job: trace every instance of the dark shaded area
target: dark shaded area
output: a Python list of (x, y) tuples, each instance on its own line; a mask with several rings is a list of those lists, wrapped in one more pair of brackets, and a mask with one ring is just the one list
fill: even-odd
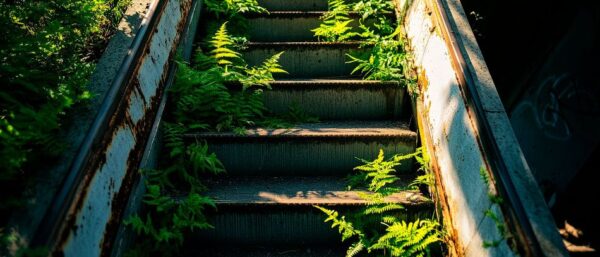
[(573, 236), (568, 236), (567, 240), (576, 245), (590, 246), (591, 248), (596, 249), (596, 253), (571, 253), (571, 256), (599, 256), (600, 242), (600, 221), (597, 213), (590, 208), (585, 207), (596, 202), (597, 198), (600, 194), (600, 189), (597, 185), (598, 181), (598, 166), (600, 158), (600, 147), (597, 147), (583, 169), (577, 175), (567, 190), (557, 201), (557, 203), (552, 210), (558, 227), (563, 229), (565, 221), (576, 228), (582, 230), (583, 234), (577, 238)]
[[(511, 114), (524, 95), (529, 91), (541, 86), (535, 79), (537, 74), (544, 71), (543, 66), (548, 63), (554, 65), (568, 61), (563, 58), (552, 60), (550, 58), (578, 52), (568, 48), (563, 49), (559, 47), (583, 9), (593, 14), (598, 21), (598, 3), (579, 1), (552, 0), (548, 1), (535, 0), (531, 1), (493, 1), (461, 0), (496, 86), (507, 112)], [(571, 85), (580, 86), (570, 94), (559, 96), (556, 111), (566, 121), (571, 133), (564, 143), (566, 149), (555, 149), (558, 143), (548, 139), (519, 138), (534, 174), (552, 174), (544, 170), (535, 169), (540, 164), (535, 162), (531, 155), (540, 154), (531, 151), (530, 143), (561, 153), (564, 159), (560, 161), (582, 168), (563, 172), (573, 172), (574, 180), (562, 182), (566, 185), (566, 190), (558, 190), (542, 182), (541, 186), (545, 193), (558, 227), (562, 229), (563, 237), (582, 251), (582, 247), (589, 246), (597, 252), (573, 252), (574, 248), (569, 247), (572, 256), (600, 256), (600, 221), (589, 207), (600, 193), (600, 188), (595, 185), (600, 157), (600, 147), (591, 143), (600, 130), (595, 127), (596, 132), (589, 131), (597, 114), (595, 109), (598, 103), (589, 102), (583, 93), (590, 93), (591, 99), (598, 96), (599, 85), (590, 78), (599, 70), (595, 54), (582, 61), (585, 65), (570, 62), (555, 71), (545, 71), (551, 74), (561, 74), (553, 72), (568, 72), (570, 68), (579, 81)], [(548, 133), (549, 126), (541, 129), (532, 127), (529, 134), (517, 131), (517, 136), (528, 135), (532, 137), (539, 133)], [(564, 232), (565, 221), (584, 234), (576, 237)], [(587, 158), (578, 158), (585, 161), (573, 161), (572, 155), (584, 154), (590, 145), (593, 153)], [(568, 177), (559, 171), (555, 180)], [(597, 36), (593, 43), (594, 49), (598, 49), (599, 42)], [(585, 31), (586, 26), (575, 23), (581, 31)], [(598, 31), (586, 31), (592, 35), (599, 35)], [(556, 160), (546, 159), (546, 163), (555, 163)], [(590, 140), (576, 141), (587, 136)], [(560, 97), (572, 98), (569, 102)]]
[(521, 95), (528, 80), (545, 60), (567, 31), (580, 6), (575, 1), (553, 0), (511, 1), (490, 0), (486, 1), (470, 0), (461, 0), (485, 59), (503, 103), (510, 110), (514, 101)]

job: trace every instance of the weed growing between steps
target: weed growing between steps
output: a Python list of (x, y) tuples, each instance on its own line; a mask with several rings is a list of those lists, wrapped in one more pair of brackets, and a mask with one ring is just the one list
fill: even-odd
[[(349, 62), (357, 65), (351, 74), (360, 73), (366, 80), (398, 81), (402, 85), (407, 85), (412, 92), (416, 84), (411, 65), (411, 58), (402, 39), (402, 26), (391, 19), (389, 14), (394, 14), (394, 6), (391, 0), (361, 0), (350, 4), (342, 0), (329, 0), (329, 11), (321, 17), (323, 21), (318, 28), (312, 30), (318, 39), (329, 42), (360, 41), (364, 43), (360, 47), (372, 49), (364, 53), (351, 53), (347, 55)], [(351, 26), (352, 19), (348, 16), (351, 10), (360, 13), (358, 29)]]
[[(386, 201), (386, 197), (407, 189), (417, 189), (421, 186), (433, 186), (433, 179), (428, 169), (428, 156), (420, 147), (415, 153), (404, 155), (396, 155), (386, 160), (383, 150), (380, 150), (378, 157), (372, 161), (361, 160), (363, 165), (356, 167), (357, 173), (349, 177), (349, 189), (358, 187), (366, 188), (367, 192), (359, 195), (369, 203), (359, 210), (342, 215), (337, 211), (315, 206), (327, 215), (325, 222), (332, 222), (332, 228), (337, 228), (342, 237), (341, 241), (354, 240), (347, 251), (346, 256), (351, 257), (363, 252), (380, 256), (429, 256), (433, 247), (439, 246), (438, 243), (442, 241), (443, 237), (439, 224), (435, 218), (419, 219), (408, 222), (402, 218), (402, 213), (405, 209), (403, 205)], [(395, 167), (402, 165), (402, 162), (414, 158), (421, 166), (419, 171), (424, 172), (406, 188), (400, 188), (394, 184), (399, 180)]]
[[(217, 175), (225, 172), (225, 168), (214, 153), (210, 152), (207, 143), (199, 141), (191, 143), (184, 142), (183, 134), (204, 131), (234, 132), (242, 135), (247, 128), (256, 126), (271, 127), (286, 127), (298, 122), (317, 121), (292, 105), (288, 114), (280, 116), (270, 115), (263, 102), (262, 90), (269, 90), (274, 73), (287, 73), (277, 62), (283, 52), (278, 53), (267, 59), (260, 66), (249, 67), (239, 53), (245, 38), (231, 36), (228, 32), (228, 21), (223, 21), (214, 34), (207, 39), (205, 49), (198, 49), (191, 64), (179, 62), (175, 84), (169, 89), (169, 120), (162, 125), (166, 155), (162, 169), (143, 171), (147, 192), (144, 197), (145, 208), (144, 215), (133, 215), (125, 221), (141, 238), (128, 252), (127, 256), (169, 256), (176, 255), (183, 244), (187, 233), (196, 230), (213, 228), (208, 222), (203, 210), (215, 207), (214, 201), (202, 195), (206, 188), (202, 185), (201, 175)], [(221, 17), (235, 18), (238, 13), (264, 11), (253, 1), (219, 1), (205, 0), (208, 10)], [(230, 87), (241, 87), (238, 91)]]

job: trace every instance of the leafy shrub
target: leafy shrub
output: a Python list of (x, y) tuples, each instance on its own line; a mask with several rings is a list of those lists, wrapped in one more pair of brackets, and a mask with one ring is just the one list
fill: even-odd
[(64, 123), (66, 114), (73, 105), (82, 103), (91, 97), (86, 87), (94, 66), (115, 26), (122, 16), (122, 12), (131, 0), (57, 0), (39, 1), (7, 0), (0, 2), (0, 82), (0, 161), (0, 187), (7, 200), (0, 203), (0, 210), (15, 207), (19, 202), (17, 192), (21, 192), (27, 177), (32, 176), (33, 171), (40, 169), (59, 154), (66, 144), (57, 138), (57, 133)]

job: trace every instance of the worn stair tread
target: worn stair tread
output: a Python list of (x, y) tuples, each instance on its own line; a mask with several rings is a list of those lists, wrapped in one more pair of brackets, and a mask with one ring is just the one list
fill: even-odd
[[(347, 190), (347, 182), (343, 177), (325, 176), (298, 177), (294, 176), (273, 177), (261, 176), (236, 176), (231, 177), (207, 179), (205, 183), (209, 189), (207, 195), (214, 199), (216, 205), (361, 205), (368, 202), (359, 196), (365, 190)], [(430, 203), (430, 200), (425, 197), (417, 190), (405, 190), (386, 197), (387, 201), (416, 206)], [(406, 187), (412, 178), (407, 177), (397, 182), (399, 188)]]
[(248, 246), (216, 245), (211, 247), (199, 247), (195, 249), (187, 251), (181, 256), (208, 257), (338, 257), (345, 256), (347, 247), (340, 245), (320, 245), (276, 246), (271, 245), (265, 246)]
[(184, 137), (199, 138), (246, 138), (250, 137), (271, 138), (309, 138), (313, 137), (318, 138), (354, 138), (356, 137), (367, 138), (371, 137), (376, 138), (395, 138), (413, 141), (417, 136), (416, 132), (410, 130), (407, 123), (399, 121), (327, 121), (329, 122), (310, 123), (300, 124), (291, 128), (276, 129), (260, 128), (247, 129), (245, 134), (241, 135), (233, 132), (203, 132), (183, 135)]

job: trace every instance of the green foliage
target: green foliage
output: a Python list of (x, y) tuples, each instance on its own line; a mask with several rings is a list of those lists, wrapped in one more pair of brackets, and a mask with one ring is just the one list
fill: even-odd
[(404, 67), (409, 67), (409, 61), (403, 42), (397, 39), (402, 27), (398, 26), (394, 32), (388, 35), (383, 36), (378, 34), (366, 26), (360, 25), (363, 30), (361, 37), (365, 38), (365, 46), (370, 47), (370, 51), (365, 55), (357, 55), (347, 54), (350, 59), (349, 63), (354, 63), (357, 65), (352, 73), (360, 72), (367, 80), (404, 81), (407, 75)]
[(365, 251), (378, 255), (387, 256), (429, 256), (432, 247), (442, 240), (442, 234), (439, 230), (439, 223), (433, 219), (417, 219), (411, 222), (404, 220), (402, 215), (405, 208), (400, 204), (386, 201), (385, 197), (402, 189), (394, 183), (399, 180), (396, 174), (396, 167), (400, 166), (404, 161), (414, 158), (420, 160), (421, 170), (426, 170), (428, 157), (420, 147), (415, 153), (404, 155), (395, 155), (389, 159), (385, 158), (384, 152), (380, 150), (378, 157), (372, 161), (361, 160), (363, 165), (356, 167), (358, 174), (351, 176), (349, 188), (356, 187), (366, 187), (368, 192), (359, 196), (368, 201), (367, 205), (358, 211), (342, 215), (337, 211), (315, 206), (327, 216), (324, 222), (332, 222), (332, 228), (337, 228), (342, 237), (342, 241), (354, 240), (347, 251), (346, 256), (351, 257)]
[(269, 13), (266, 9), (262, 7), (258, 4), (257, 0), (204, 0), (204, 3), (209, 11), (214, 14), (218, 17), (222, 15), (229, 17), (235, 16), (240, 14), (253, 12), (256, 13)]
[(371, 246), (368, 250), (382, 250), (389, 251), (389, 256), (400, 256), (405, 257), (429, 255), (429, 246), (442, 240), (438, 228), (439, 224), (435, 221), (431, 220), (421, 220), (417, 219), (416, 221), (407, 223), (406, 221), (397, 222), (392, 224), (386, 229), (386, 233), (378, 239), (376, 243)]
[(388, 14), (394, 12), (394, 5), (391, 1), (387, 0), (359, 0), (354, 3), (352, 9), (357, 12), (361, 13), (361, 18), (363, 21), (369, 18), (373, 17), (378, 18), (382, 17), (382, 14)]
[[(258, 67), (248, 67), (238, 51), (238, 42), (246, 40), (231, 36), (227, 29), (227, 22), (224, 22), (208, 40), (208, 55), (199, 49), (190, 65), (179, 61), (176, 81), (170, 89), (171, 122), (163, 124), (163, 135), (167, 154), (164, 159), (166, 164), (162, 169), (144, 171), (147, 191), (144, 199), (146, 216), (133, 215), (126, 221), (143, 239), (128, 252), (128, 256), (175, 256), (184, 241), (184, 235), (189, 231), (212, 228), (203, 213), (208, 208), (214, 208), (214, 202), (201, 194), (206, 190), (201, 181), (203, 174), (217, 175), (225, 172), (225, 168), (214, 153), (210, 152), (206, 142), (186, 143), (183, 138), (186, 133), (202, 131), (232, 131), (243, 134), (246, 128), (265, 122), (266, 118), (262, 90), (270, 88), (269, 82), (273, 81), (273, 73), (286, 73), (277, 62), (282, 53), (275, 54)], [(240, 84), (243, 90), (234, 90), (229, 88)]]
[[(394, 13), (394, 6), (391, 0), (360, 0), (350, 5), (341, 0), (329, 0), (329, 11), (322, 17), (323, 21), (318, 28), (312, 30), (320, 40), (338, 42), (359, 39), (365, 43), (360, 46), (368, 51), (359, 51), (355, 53), (348, 54), (348, 62), (357, 65), (351, 74), (357, 73), (369, 80), (398, 81), (410, 87), (412, 92), (416, 92), (414, 88), (416, 84), (411, 66), (411, 58), (402, 39), (401, 26), (395, 25), (389, 15)], [(358, 28), (354, 28), (350, 25), (353, 21), (349, 16), (350, 9), (358, 12), (360, 16)]]
[(228, 33), (226, 28), (227, 22), (224, 22), (217, 31), (210, 41), (212, 48), (213, 48), (211, 52), (212, 56), (216, 61), (216, 63), (225, 69), (225, 72), (227, 72), (228, 68), (232, 66), (234, 62), (239, 63), (241, 60), (241, 54), (232, 49), (231, 46), (237, 45), (232, 38)]
[(417, 157), (422, 154), (422, 147), (413, 153), (405, 155), (396, 155), (386, 160), (383, 150), (380, 150), (377, 158), (373, 161), (361, 160), (364, 164), (354, 168), (354, 170), (361, 171), (349, 177), (349, 183), (350, 187), (356, 187), (364, 184), (368, 181), (368, 190), (377, 193), (381, 193), (390, 194), (390, 185), (399, 180), (396, 174), (396, 167), (401, 166), (403, 161)]
[(350, 23), (354, 20), (349, 17), (350, 6), (343, 0), (328, 0), (328, 11), (321, 18), (323, 21), (318, 28), (312, 30), (319, 39), (324, 41), (335, 42), (345, 41), (354, 37), (358, 34), (353, 32)]
[[(193, 130), (240, 131), (247, 127), (254, 126), (265, 118), (266, 109), (263, 102), (262, 89), (270, 89), (269, 82), (273, 80), (273, 73), (286, 73), (277, 62), (282, 53), (276, 54), (268, 59), (261, 65), (257, 67), (248, 67), (234, 47), (235, 43), (227, 32), (226, 23), (224, 23), (210, 40), (210, 56), (198, 51), (193, 65), (188, 65), (180, 62), (176, 82), (171, 89), (171, 95), (176, 107), (173, 113), (176, 121)], [(229, 90), (226, 84), (234, 84), (239, 83), (244, 87), (242, 91)]]
[[(219, 174), (225, 171), (224, 167), (215, 154), (209, 152), (207, 144), (203, 142), (197, 142), (189, 145), (184, 142), (183, 135), (187, 128), (179, 124), (165, 124), (163, 131), (166, 149), (169, 153), (166, 157), (171, 165), (161, 170), (148, 170), (143, 172), (146, 179), (146, 193), (144, 197), (146, 216), (133, 215), (126, 220), (125, 224), (131, 226), (136, 233), (144, 237), (146, 242), (154, 242), (150, 244), (140, 244), (129, 251), (129, 256), (149, 256), (153, 254), (159, 254), (163, 256), (175, 255), (183, 243), (185, 232), (212, 228), (204, 214), (205, 208), (216, 208), (214, 203), (210, 198), (200, 195), (205, 189), (200, 180), (201, 174)], [(175, 197), (185, 191), (183, 196)]]

